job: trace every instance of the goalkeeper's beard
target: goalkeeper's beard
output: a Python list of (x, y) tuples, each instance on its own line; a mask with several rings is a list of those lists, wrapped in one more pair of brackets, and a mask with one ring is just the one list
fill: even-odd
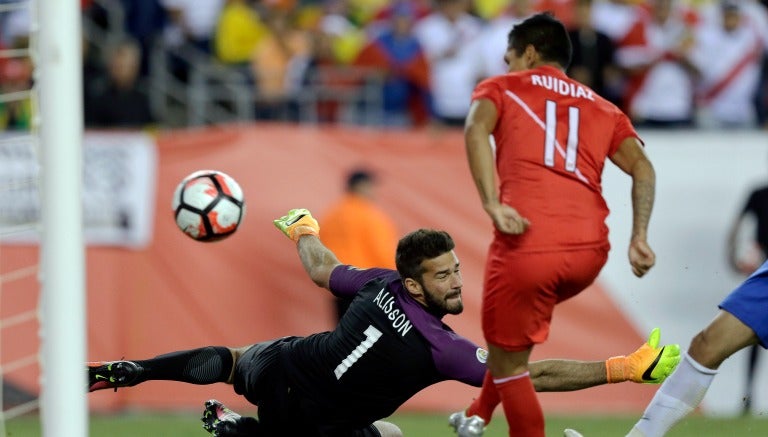
[[(460, 314), (463, 310), (463, 302), (461, 298), (461, 290), (453, 290), (441, 297), (438, 297), (422, 284), (422, 288), (424, 291), (424, 299), (429, 312), (441, 315), (450, 314), (455, 315)], [(448, 302), (450, 298), (452, 301)]]

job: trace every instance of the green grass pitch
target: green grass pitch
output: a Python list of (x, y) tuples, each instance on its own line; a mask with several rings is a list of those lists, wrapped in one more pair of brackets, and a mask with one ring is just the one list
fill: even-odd
[[(202, 429), (198, 414), (192, 412), (168, 414), (127, 414), (103, 416), (94, 414), (90, 419), (90, 437), (142, 437), (146, 436), (181, 437), (205, 436), (209, 435)], [(687, 418), (669, 433), (667, 437), (729, 437), (768, 436), (768, 415), (723, 419), (707, 418), (695, 415)], [(637, 418), (612, 416), (598, 417), (584, 416), (562, 417), (558, 416), (547, 418), (547, 437), (562, 437), (562, 430), (567, 427), (579, 430), (587, 437), (623, 437)], [(428, 414), (400, 413), (388, 419), (400, 426), (406, 437), (426, 437), (453, 436), (446, 422), (447, 414)], [(6, 437), (36, 437), (42, 435), (38, 417), (33, 415), (6, 421)], [(497, 416), (486, 431), (486, 437), (506, 437), (503, 417)]]

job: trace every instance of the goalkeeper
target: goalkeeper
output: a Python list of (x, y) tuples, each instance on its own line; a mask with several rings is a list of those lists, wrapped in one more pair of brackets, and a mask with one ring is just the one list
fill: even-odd
[[(363, 270), (343, 264), (319, 241), (319, 225), (307, 209), (296, 209), (274, 221), (275, 226), (296, 243), (299, 257), (310, 278), (318, 285), (341, 297), (354, 297), (352, 305), (334, 330), (303, 337), (287, 337), (240, 348), (217, 346), (168, 353), (150, 359), (88, 363), (89, 391), (133, 386), (151, 380), (171, 380), (194, 384), (230, 383), (236, 392), (258, 407), (258, 418), (241, 417), (215, 401), (208, 401), (203, 419), (205, 428), (215, 436), (255, 435), (260, 436), (333, 436), (386, 437), (403, 435), (396, 425), (379, 420), (391, 415), (407, 400), (424, 388), (443, 380), (456, 380), (479, 387), (486, 371), (485, 350), (457, 334), (441, 321), (443, 315), (462, 313), (462, 279), (453, 239), (444, 231), (422, 229), (409, 233), (399, 241), (396, 252), (396, 270), (373, 268)], [(659, 346), (659, 332), (655, 329), (648, 342), (631, 354), (602, 361), (545, 360), (531, 363), (530, 372), (537, 391), (569, 391), (615, 382), (659, 383), (672, 372), (680, 358), (678, 345)]]

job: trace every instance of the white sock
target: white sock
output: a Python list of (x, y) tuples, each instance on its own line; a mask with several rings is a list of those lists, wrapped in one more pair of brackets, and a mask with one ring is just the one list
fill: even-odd
[(661, 386), (646, 409), (642, 417), (626, 437), (662, 437), (674, 425), (697, 407), (704, 397), (718, 370), (708, 369), (695, 361), (686, 353), (676, 369)]

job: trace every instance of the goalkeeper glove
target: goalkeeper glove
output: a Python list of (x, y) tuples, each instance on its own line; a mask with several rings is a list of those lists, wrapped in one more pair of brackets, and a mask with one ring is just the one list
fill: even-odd
[(312, 216), (309, 210), (303, 209), (292, 209), (285, 215), (273, 221), (274, 225), (292, 240), (298, 243), (299, 239), (302, 235), (310, 235), (319, 236), (319, 226), (316, 220)]
[(681, 358), (679, 345), (673, 344), (659, 347), (660, 335), (660, 328), (654, 328), (651, 332), (647, 342), (629, 356), (610, 357), (606, 362), (607, 383), (616, 383), (629, 380), (637, 383), (658, 384), (664, 381), (675, 369)]

